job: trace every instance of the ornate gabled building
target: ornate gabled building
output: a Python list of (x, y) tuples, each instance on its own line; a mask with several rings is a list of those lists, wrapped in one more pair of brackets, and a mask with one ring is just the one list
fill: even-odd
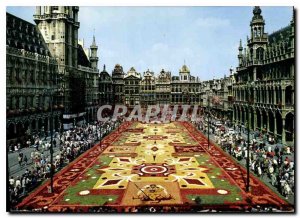
[(158, 105), (170, 104), (171, 88), (171, 72), (166, 72), (163, 68), (156, 79), (156, 85), (155, 89), (156, 93), (156, 103), (160, 104)]
[(247, 45), (244, 49), (240, 41), (238, 57), (239, 63), (235, 77), (236, 82), (233, 86), (234, 96), (234, 119), (243, 125), (247, 123), (247, 114), (249, 114), (250, 129), (257, 129), (262, 130), (274, 135), (276, 138), (281, 139), (283, 143), (288, 142), (294, 143), (294, 135), (295, 117), (294, 113), (295, 77), (295, 26), (294, 15), (291, 22), (288, 26), (269, 35), (264, 32), (265, 21), (264, 21), (260, 7), (254, 7), (252, 20), (250, 24), (251, 36), (247, 41)]
[[(129, 106), (133, 106), (140, 103), (143, 106), (159, 104), (160, 105), (167, 104), (171, 105), (180, 104), (195, 104), (200, 105), (201, 99), (200, 95), (201, 89), (201, 83), (198, 77), (191, 76), (188, 67), (185, 65), (180, 69), (179, 76), (171, 76), (171, 72), (169, 72), (162, 70), (156, 78), (155, 73), (148, 70), (142, 74), (143, 76), (132, 67), (125, 76), (122, 66), (117, 63), (112, 73), (112, 92), (114, 97), (111, 103), (118, 104), (125, 104)], [(99, 82), (100, 86), (103, 83)]]
[(203, 106), (206, 107), (208, 106), (208, 95), (210, 95), (210, 109), (214, 111), (215, 115), (222, 119), (229, 121), (232, 121), (233, 117), (233, 85), (235, 81), (234, 80), (233, 70), (231, 67), (230, 71), (230, 75), (228, 76), (224, 75), (224, 77), (219, 79), (214, 79), (203, 83), (205, 88), (203, 90), (204, 96), (201, 98), (205, 100)]
[(114, 69), (112, 73), (113, 91), (113, 102), (111, 103), (118, 104), (123, 104), (124, 102), (124, 78), (125, 74), (123, 70), (123, 68), (120, 64), (116, 64)]
[(82, 46), (78, 44), (78, 32), (80, 25), (78, 18), (79, 6), (37, 6), (34, 20), (43, 36), (52, 56), (57, 59), (60, 77), (59, 84), (60, 88), (64, 93), (60, 99), (61, 103), (64, 107), (64, 111), (63, 118), (64, 128), (68, 129), (77, 123), (82, 123), (87, 119), (88, 121), (96, 119), (97, 108), (98, 104), (98, 78), (99, 72), (97, 68), (98, 61), (97, 52), (98, 47), (96, 45), (94, 37), (93, 43), (90, 48), (91, 52), (91, 56), (87, 57)]
[(233, 85), (235, 84), (235, 80), (233, 72), (233, 68), (230, 68), (230, 72), (229, 76), (225, 76), (223, 80), (224, 85), (223, 100), (223, 113), (225, 120), (229, 120), (232, 121), (233, 119), (233, 104), (234, 100), (233, 91)]
[(154, 105), (158, 102), (156, 100), (155, 83), (155, 79), (154, 72), (150, 72), (149, 69), (147, 71), (143, 73), (143, 77), (140, 83), (140, 102), (142, 106), (153, 105)]
[(113, 84), (111, 76), (110, 76), (106, 70), (106, 68), (104, 64), (103, 69), (100, 73), (99, 86), (99, 97), (100, 105), (108, 104), (112, 102), (113, 102)]
[(135, 105), (139, 105), (140, 103), (140, 85), (141, 77), (140, 73), (136, 72), (136, 71), (132, 66), (124, 78), (124, 94), (125, 104), (131, 107)]
[(200, 80), (198, 77), (196, 78), (190, 75), (190, 71), (186, 65), (183, 65), (181, 69), (179, 71), (179, 76), (174, 76), (172, 77), (171, 86), (171, 104), (200, 104)]
[(207, 80), (202, 82), (200, 88), (201, 86), (200, 101), (201, 101), (200, 104), (201, 107), (206, 108), (210, 107), (210, 109), (214, 109), (214, 105), (208, 103), (211, 103), (211, 99), (212, 97), (217, 95), (217, 88), (215, 79), (211, 79), (213, 80)]
[(51, 124), (51, 107), (53, 112), (53, 128), (59, 130), (60, 127), (59, 122), (63, 107), (59, 101), (59, 93), (54, 91), (58, 91), (58, 65), (57, 61), (50, 52), (39, 29), (34, 25), (8, 13), (6, 15), (6, 94), (7, 116), (7, 140), (9, 144), (12, 139), (23, 140), (26, 135), (37, 133), (41, 131), (49, 132)]

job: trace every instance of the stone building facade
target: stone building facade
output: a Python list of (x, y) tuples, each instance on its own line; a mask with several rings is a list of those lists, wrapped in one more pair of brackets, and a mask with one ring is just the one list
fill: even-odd
[(53, 116), (53, 126), (57, 131), (60, 127), (60, 117), (62, 113), (63, 105), (59, 102), (60, 94), (58, 88), (58, 65), (56, 60), (50, 52), (38, 28), (34, 25), (8, 13), (6, 15), (6, 93), (7, 117), (6, 126), (7, 124), (7, 140), (19, 138), (23, 138), (27, 135), (43, 131), (49, 131), (52, 114)]
[(155, 79), (154, 72), (150, 72), (149, 69), (147, 71), (143, 73), (143, 77), (140, 83), (140, 102), (141, 106), (154, 105), (157, 103), (156, 100), (156, 91), (155, 93), (156, 88), (155, 86), (156, 84)]
[(294, 112), (295, 78), (295, 25), (294, 16), (288, 26), (269, 35), (264, 30), (265, 22), (263, 18), (261, 9), (258, 7), (253, 8), (253, 17), (250, 23), (251, 36), (247, 40), (247, 46), (243, 48), (241, 41), (238, 55), (239, 65), (236, 70), (235, 78), (236, 82), (233, 86), (233, 90), (235, 98), (233, 112), (234, 120), (237, 120), (240, 125), (246, 124), (248, 119), (247, 115), (249, 114), (250, 129), (257, 129), (265, 131), (272, 134), (283, 142), (294, 142), (295, 118)]
[(113, 82), (111, 77), (107, 71), (105, 65), (104, 65), (103, 69), (100, 73), (99, 84), (99, 97), (100, 105), (110, 104), (110, 103), (114, 101), (113, 90)]
[(215, 115), (222, 119), (229, 121), (233, 121), (233, 103), (234, 99), (233, 92), (233, 85), (235, 82), (233, 71), (231, 67), (229, 76), (224, 75), (224, 77), (219, 79), (215, 79), (202, 82), (201, 87), (202, 87), (200, 96), (201, 100), (202, 101), (200, 105), (204, 108), (208, 108), (208, 100), (210, 100), (210, 110), (213, 110)]
[(98, 48), (95, 41), (95, 37), (93, 37), (93, 42), (90, 48), (90, 57), (87, 56), (82, 45), (78, 44), (78, 33), (80, 26), (78, 19), (79, 7), (77, 6), (37, 6), (34, 20), (39, 30), (43, 36), (51, 54), (56, 58), (60, 77), (59, 84), (60, 88), (63, 92), (60, 104), (64, 105), (64, 111), (63, 118), (64, 128), (67, 129), (78, 123), (82, 123), (87, 120), (88, 121), (95, 120), (97, 111), (99, 95), (98, 82), (99, 76), (97, 52)]
[(201, 100), (200, 99), (200, 92), (201, 83), (199, 78), (194, 76), (190, 75), (190, 71), (188, 67), (184, 64), (180, 70), (179, 71), (179, 76), (174, 76), (172, 77), (171, 86), (171, 95), (170, 100), (171, 104), (177, 104), (181, 105), (186, 104), (195, 104), (199, 105)]
[(156, 101), (159, 105), (170, 104), (171, 90), (171, 72), (167, 72), (163, 69), (162, 69), (157, 78), (155, 84), (156, 97)]
[(132, 66), (129, 71), (127, 73), (124, 78), (124, 102), (126, 106), (132, 107), (135, 105), (139, 105), (140, 103), (140, 83), (142, 78), (141, 77), (140, 73), (136, 72), (136, 71)]
[(113, 102), (111, 103), (118, 104), (123, 104), (124, 102), (124, 78), (125, 74), (123, 70), (123, 68), (120, 64), (116, 64), (112, 73), (112, 77), (113, 89)]
[[(156, 77), (154, 73), (148, 70), (141, 75), (133, 67), (125, 74), (121, 65), (117, 64), (114, 69), (111, 76), (112, 82), (113, 100), (111, 103), (118, 104), (125, 104), (129, 106), (133, 106), (138, 104), (144, 107), (144, 106), (158, 104), (162, 105), (167, 104), (171, 105), (178, 104), (180, 105), (185, 104), (195, 104), (200, 105), (201, 99), (201, 83), (199, 78), (191, 75), (187, 66), (185, 65), (180, 69), (179, 76), (171, 76), (171, 72), (163, 70)], [(107, 75), (106, 79), (100, 79), (100, 86), (105, 86), (105, 80), (109, 80), (107, 77), (111, 75), (105, 74)], [(104, 89), (100, 87), (100, 91)]]
[[(38, 6), (34, 15), (35, 25), (8, 13), (7, 12), (6, 39), (6, 53), (7, 59), (6, 70), (7, 82), (6, 80), (7, 95), (6, 99), (7, 105), (7, 139), (19, 139), (28, 136), (33, 133), (49, 133), (51, 126), (51, 115), (53, 112), (53, 128), (57, 131), (70, 128), (77, 123), (96, 120), (96, 116), (99, 102), (99, 77), (97, 47), (94, 36), (93, 42), (89, 49), (85, 48), (83, 43), (78, 43), (78, 32), (79, 28), (78, 15), (79, 7), (75, 6)], [(86, 50), (90, 51), (88, 56)]]

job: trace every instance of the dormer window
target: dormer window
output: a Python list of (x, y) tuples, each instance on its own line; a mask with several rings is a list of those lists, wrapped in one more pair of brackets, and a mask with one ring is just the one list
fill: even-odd
[(55, 12), (59, 10), (59, 7), (57, 6), (52, 6), (52, 12)]

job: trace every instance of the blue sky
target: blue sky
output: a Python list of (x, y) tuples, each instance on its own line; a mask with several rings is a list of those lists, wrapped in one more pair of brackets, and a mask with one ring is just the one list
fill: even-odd
[[(101, 71), (104, 63), (109, 74), (117, 63), (122, 65), (126, 73), (132, 65), (139, 72), (145, 72), (148, 68), (157, 74), (163, 68), (172, 72), (172, 75), (178, 75), (179, 69), (185, 62), (190, 69), (192, 75), (199, 76), (201, 80), (205, 80), (222, 77), (229, 74), (229, 67), (237, 67), (237, 48), (241, 38), (244, 46), (246, 40), (246, 36), (250, 34), (250, 23), (253, 7), (99, 7), (80, 7), (79, 14), (80, 27), (79, 32), (79, 39), (84, 38), (86, 48), (91, 44), (94, 30), (98, 47), (99, 65)], [(292, 7), (261, 7), (263, 16), (265, 20), (265, 32), (270, 33), (288, 25), (292, 17)], [(30, 22), (34, 23), (33, 18), (35, 7), (7, 7), (7, 11)]]

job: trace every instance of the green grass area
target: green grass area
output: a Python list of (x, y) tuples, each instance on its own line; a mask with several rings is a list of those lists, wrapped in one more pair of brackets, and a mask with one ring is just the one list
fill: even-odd
[(116, 195), (87, 195), (83, 196), (79, 195), (79, 192), (92, 189), (93, 187), (96, 183), (101, 175), (101, 174), (98, 170), (100, 167), (109, 165), (113, 158), (110, 157), (106, 155), (100, 156), (99, 163), (94, 165), (87, 171), (81, 176), (86, 177), (86, 179), (79, 180), (74, 184), (73, 184), (67, 188), (65, 194), (63, 198), (62, 203), (67, 204), (89, 205), (102, 205), (109, 201), (112, 202), (116, 200), (118, 196)]
[[(194, 195), (188, 195), (187, 198), (193, 201), (196, 199), (197, 202), (197, 197), (201, 200), (200, 204), (224, 204), (224, 202), (229, 202), (234, 203), (239, 202), (243, 200), (242, 193), (242, 191), (235, 185), (231, 184), (229, 180), (225, 178), (223, 179), (217, 178), (222, 172), (222, 170), (218, 167), (210, 160), (210, 156), (206, 154), (202, 154), (201, 156), (195, 158), (200, 165), (202, 164), (203, 166), (202, 162), (209, 163), (213, 163), (207, 167), (211, 170), (207, 174), (216, 189), (218, 189), (230, 191), (230, 194), (226, 195)], [(216, 178), (211, 178), (213, 176)]]

